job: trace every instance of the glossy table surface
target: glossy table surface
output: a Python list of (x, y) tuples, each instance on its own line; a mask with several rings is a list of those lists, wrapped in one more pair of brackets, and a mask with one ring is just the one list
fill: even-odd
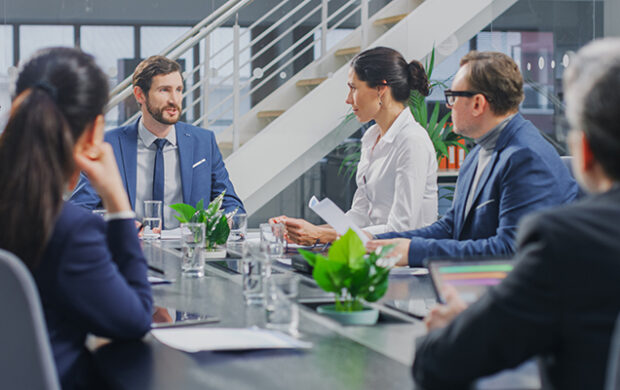
[[(110, 343), (96, 350), (95, 358), (102, 375), (112, 388), (125, 389), (356, 389), (409, 389), (414, 387), (410, 369), (414, 356), (415, 339), (426, 332), (423, 322), (418, 318), (391, 307), (404, 308), (422, 317), (434, 303), (434, 294), (428, 276), (391, 275), (389, 289), (384, 298), (376, 304), (381, 313), (378, 324), (373, 326), (343, 326), (314, 312), (312, 303), (330, 300), (330, 295), (319, 289), (310, 276), (300, 274), (301, 279), (298, 302), (300, 310), (299, 338), (314, 343), (310, 350), (270, 350), (226, 352), (202, 352), (190, 354), (169, 348), (148, 335), (142, 341)], [(144, 242), (143, 249), (150, 264), (164, 270), (166, 278), (174, 283), (153, 286), (154, 303), (158, 306), (173, 307), (181, 311), (200, 313), (218, 317), (220, 321), (214, 324), (195, 325), (215, 327), (244, 327), (265, 325), (265, 313), (262, 307), (246, 306), (243, 299), (240, 274), (236, 272), (239, 261), (231, 259), (208, 261), (205, 267), (205, 277), (198, 279), (185, 278), (180, 274), (181, 254), (175, 241)], [(538, 379), (530, 374), (526, 375), (499, 376), (478, 386), (484, 388), (504, 388), (507, 383), (524, 388), (538, 388)], [(274, 272), (294, 272), (288, 265), (277, 262), (273, 265)]]

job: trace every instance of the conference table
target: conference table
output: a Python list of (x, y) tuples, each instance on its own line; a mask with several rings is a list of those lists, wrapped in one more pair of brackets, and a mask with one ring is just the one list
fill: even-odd
[[(435, 303), (435, 295), (428, 275), (413, 275), (406, 271), (391, 273), (388, 292), (375, 306), (380, 310), (379, 322), (373, 326), (344, 326), (317, 313), (314, 309), (318, 303), (331, 301), (334, 297), (318, 288), (310, 275), (299, 273), (300, 282), (297, 303), (300, 312), (299, 339), (313, 343), (311, 349), (260, 350), (186, 353), (166, 346), (149, 334), (141, 341), (108, 343), (94, 350), (95, 360), (102, 377), (110, 388), (119, 389), (383, 389), (411, 389), (415, 387), (411, 374), (416, 338), (426, 333), (422, 318)], [(218, 318), (220, 322), (193, 326), (240, 328), (265, 326), (265, 308), (245, 305), (242, 291), (242, 275), (238, 272), (240, 260), (228, 258), (206, 261), (204, 278), (186, 278), (181, 273), (181, 253), (178, 241), (143, 241), (143, 249), (149, 264), (164, 271), (166, 279), (172, 280), (171, 284), (154, 285), (152, 289), (155, 305), (193, 313), (201, 313)], [(532, 362), (515, 371), (504, 372), (476, 383), (474, 387), (488, 389), (517, 388), (539, 388), (538, 374)], [(287, 264), (275, 260), (272, 273), (296, 272)]]

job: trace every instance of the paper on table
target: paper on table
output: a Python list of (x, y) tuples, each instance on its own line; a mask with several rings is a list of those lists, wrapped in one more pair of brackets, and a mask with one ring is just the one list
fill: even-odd
[(311, 348), (313, 343), (298, 340), (281, 332), (268, 330), (257, 328), (171, 328), (169, 329), (162, 329), (152, 330), (151, 333), (156, 339), (167, 346), (187, 352), (230, 350), (271, 349)]
[(334, 203), (328, 198), (324, 198), (321, 202), (313, 195), (308, 204), (309, 208), (319, 215), (324, 220), (335, 229), (338, 234), (343, 235), (347, 232), (350, 227), (352, 230), (357, 233), (365, 246), (369, 239), (365, 233)]
[(174, 229), (166, 230), (162, 230), (160, 238), (163, 240), (180, 240), (181, 238), (181, 230), (180, 228), (176, 228)]
[(173, 282), (170, 280), (154, 276), (150, 276), (150, 274), (147, 278), (149, 283), (152, 285), (161, 284), (170, 284)]

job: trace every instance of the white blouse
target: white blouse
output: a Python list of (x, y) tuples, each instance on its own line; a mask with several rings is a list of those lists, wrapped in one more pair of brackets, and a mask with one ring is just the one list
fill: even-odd
[(350, 210), (346, 214), (353, 219), (356, 224), (373, 234), (395, 231), (404, 231), (423, 227), (436, 221), (438, 213), (437, 163), (435, 150), (426, 130), (414, 120), (409, 108), (407, 106), (399, 115), (385, 134), (372, 149), (381, 132), (378, 125), (371, 126), (362, 138), (361, 154), (356, 176), (357, 187)]

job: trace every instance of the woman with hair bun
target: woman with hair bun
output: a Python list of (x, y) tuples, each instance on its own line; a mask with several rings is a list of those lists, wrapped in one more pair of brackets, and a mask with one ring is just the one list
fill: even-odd
[[(419, 228), (433, 223), (437, 217), (437, 164), (435, 150), (426, 130), (415, 121), (407, 104), (411, 90), (415, 90), (425, 96), (429, 95), (429, 82), (424, 69), (418, 60), (407, 63), (400, 53), (388, 47), (376, 47), (358, 54), (352, 61), (348, 79), (349, 92), (346, 99), (359, 121), (363, 123), (374, 120), (376, 124), (369, 128), (362, 138), (361, 155), (356, 177), (357, 187), (351, 208), (346, 214), (359, 226), (373, 234), (395, 231), (404, 231)], [(337, 238), (337, 232), (328, 225), (316, 226), (302, 219), (281, 216), (271, 219), (285, 224), (288, 241), (304, 245), (331, 242)]]
[[(0, 247), (17, 255), (31, 271), (38, 287), (55, 363), (63, 389), (95, 388), (97, 383), (90, 355), (84, 345), (88, 333), (112, 339), (139, 339), (150, 329), (152, 304), (151, 290), (147, 278), (147, 265), (137, 237), (133, 213), (119, 173), (111, 146), (103, 141), (104, 122), (103, 111), (108, 95), (108, 80), (90, 56), (70, 47), (39, 50), (23, 67), (16, 83), (16, 94), (5, 130), (0, 137), (0, 182), (4, 183), (0, 196)], [(76, 185), (80, 170), (84, 171), (101, 197), (108, 214), (108, 221), (62, 199)]]

